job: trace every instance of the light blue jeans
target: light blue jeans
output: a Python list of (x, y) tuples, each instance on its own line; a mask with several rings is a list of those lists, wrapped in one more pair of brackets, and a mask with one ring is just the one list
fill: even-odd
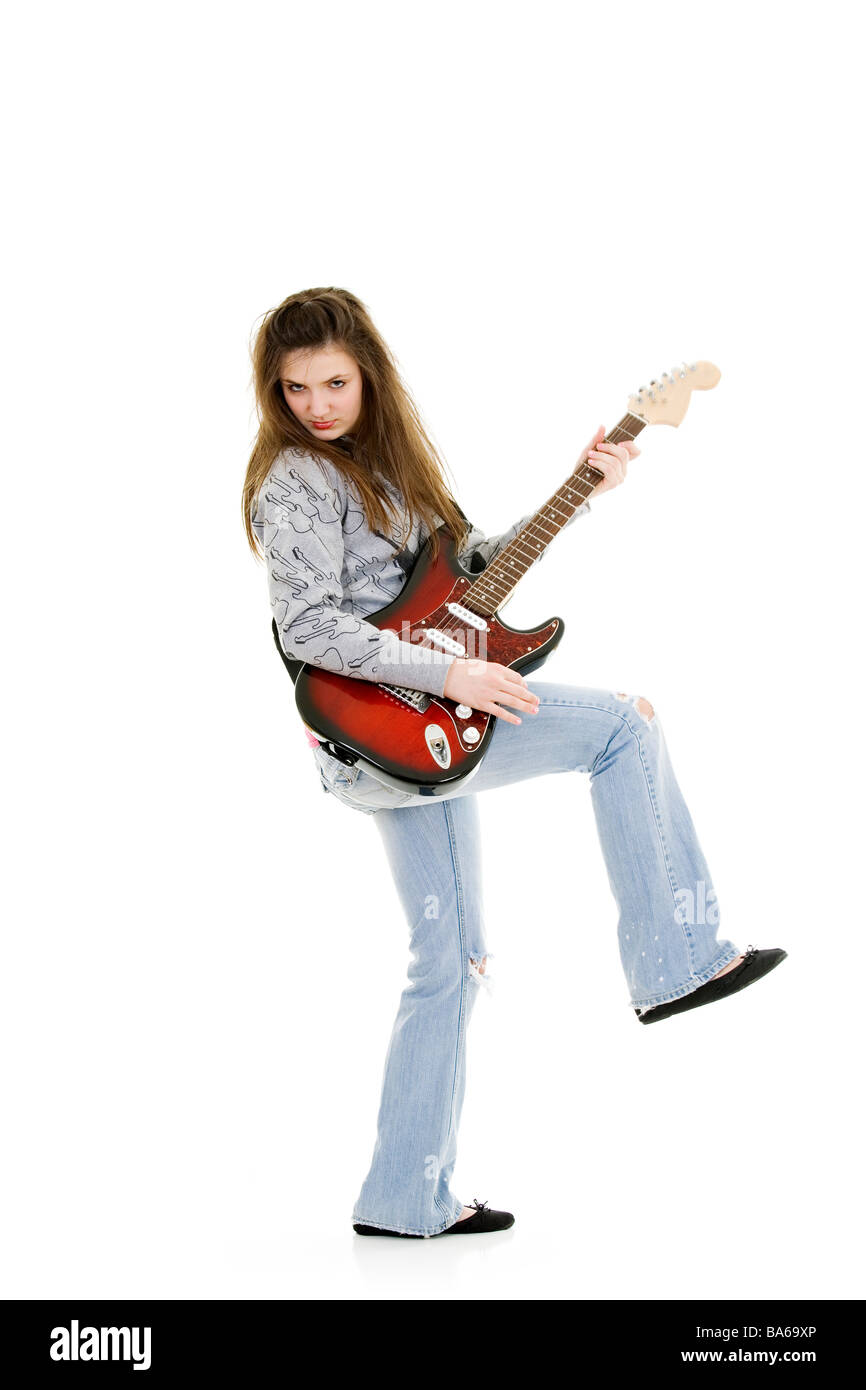
[(486, 757), (463, 789), (434, 800), (385, 788), (362, 770), (347, 768), (320, 749), (315, 753), (324, 787), (350, 807), (375, 816), (410, 931), (409, 983), (403, 993), (387, 1054), (373, 1161), (355, 1205), (353, 1221), (422, 1237), (437, 1234), (456, 1221), (464, 1205), (450, 1190), (465, 1083), (466, 1029), (484, 974), (479, 968), (487, 956), (482, 903), (478, 794), (526, 779), (562, 772), (587, 772), (600, 842), (618, 912), (619, 950), (633, 1009), (654, 1006), (692, 992), (740, 954), (730, 941), (717, 939), (718, 915), (716, 896), (696, 833), (673, 771), (658, 716), (647, 717), (630, 694), (530, 680), (540, 702), (538, 715), (523, 714), (520, 726), (497, 718)]

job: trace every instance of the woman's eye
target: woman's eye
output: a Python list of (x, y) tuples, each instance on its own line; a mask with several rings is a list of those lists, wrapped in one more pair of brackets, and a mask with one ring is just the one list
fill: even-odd
[[(300, 383), (289, 383), (287, 387), (289, 392), (293, 392), (297, 389), (298, 390), (306, 389)], [(339, 378), (334, 378), (330, 384), (339, 388), (346, 384), (345, 379)]]

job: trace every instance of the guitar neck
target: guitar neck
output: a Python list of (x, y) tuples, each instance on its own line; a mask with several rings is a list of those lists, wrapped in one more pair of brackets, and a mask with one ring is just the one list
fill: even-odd
[[(463, 595), (460, 603), (484, 618), (492, 617), (511, 595), (516, 586), (578, 509), (589, 497), (604, 477), (603, 472), (586, 463), (573, 473), (487, 566), (480, 577)], [(619, 422), (605, 437), (605, 442), (616, 443), (635, 438), (648, 422), (634, 414), (626, 413)]]

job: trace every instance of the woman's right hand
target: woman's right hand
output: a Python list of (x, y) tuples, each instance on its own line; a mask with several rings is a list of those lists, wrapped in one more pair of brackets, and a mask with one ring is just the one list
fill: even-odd
[(503, 704), (535, 714), (538, 710), (539, 699), (529, 688), (524, 678), (509, 667), (479, 659), (456, 658), (448, 670), (443, 692), (445, 697), (459, 704), (465, 704), (474, 709), (493, 714), (509, 722), (520, 724), (521, 719), (502, 708)]

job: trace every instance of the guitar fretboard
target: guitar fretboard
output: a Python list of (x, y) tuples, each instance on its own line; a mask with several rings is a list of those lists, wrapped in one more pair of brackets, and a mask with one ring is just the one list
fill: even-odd
[[(558, 490), (532, 517), (488, 565), (480, 577), (462, 596), (461, 603), (475, 613), (486, 618), (492, 617), (511, 594), (520, 581), (578, 509), (589, 497), (604, 477), (603, 473), (585, 462), (580, 468), (570, 475)], [(628, 412), (605, 437), (606, 441), (614, 444), (635, 438), (646, 425), (646, 421)]]

